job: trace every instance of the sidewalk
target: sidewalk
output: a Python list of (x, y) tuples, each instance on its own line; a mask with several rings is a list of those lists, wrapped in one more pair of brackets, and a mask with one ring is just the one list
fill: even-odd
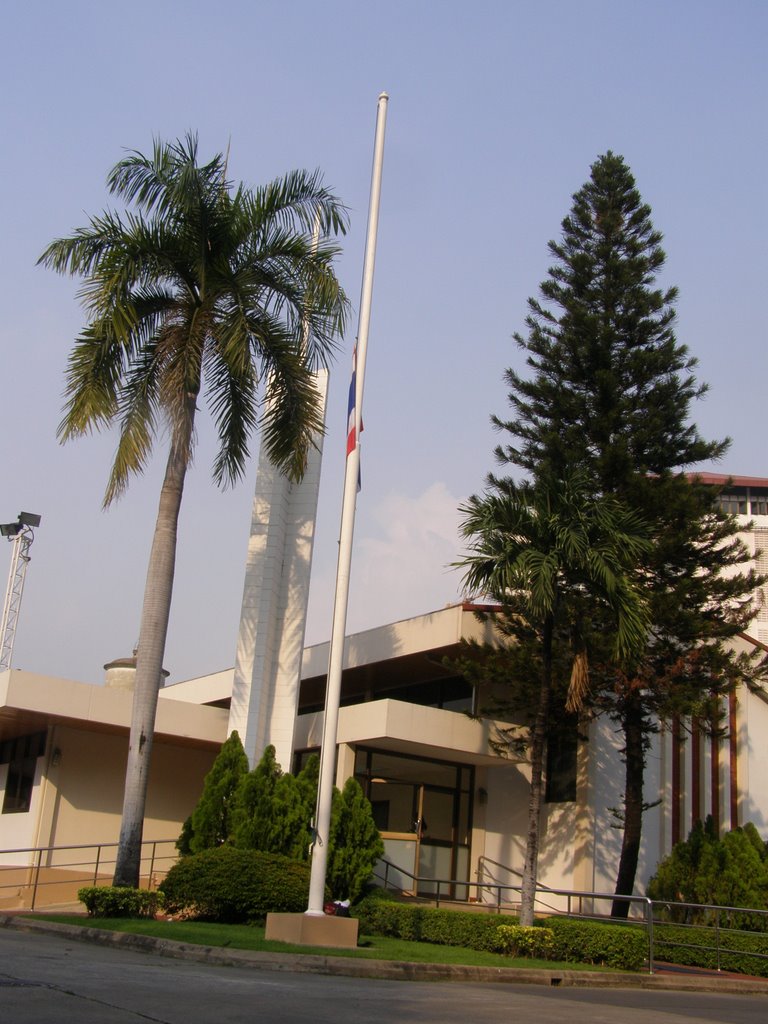
[(664, 965), (653, 975), (637, 973), (609, 973), (563, 970), (496, 968), (370, 960), (308, 954), (258, 952), (196, 945), (152, 937), (63, 924), (0, 913), (0, 927), (29, 932), (61, 936), (71, 940), (132, 949), (154, 955), (224, 966), (338, 976), (395, 980), (527, 984), (555, 987), (625, 988), (768, 995), (768, 980), (729, 974), (699, 973), (693, 969)]

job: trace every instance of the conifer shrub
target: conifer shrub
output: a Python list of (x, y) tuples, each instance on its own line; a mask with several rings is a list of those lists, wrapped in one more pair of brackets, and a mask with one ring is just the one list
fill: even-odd
[(263, 920), (269, 912), (301, 912), (307, 908), (309, 888), (309, 867), (278, 854), (222, 846), (185, 857), (173, 866), (160, 886), (168, 912), (223, 923), (242, 923)]
[(349, 899), (353, 903), (358, 901), (369, 884), (377, 861), (384, 855), (384, 846), (374, 820), (371, 805), (357, 781), (350, 777), (341, 792), (334, 791), (330, 829), (329, 855), (327, 877), (333, 898), (337, 900)]
[[(661, 860), (648, 885), (648, 897), (665, 905), (656, 909), (657, 916), (681, 924), (715, 924), (749, 930), (768, 930), (768, 917), (746, 911), (768, 909), (768, 855), (765, 844), (751, 823), (728, 832), (721, 838), (717, 834), (710, 816), (705, 823), (696, 823), (686, 840), (675, 845), (670, 854)], [(746, 908), (742, 911), (717, 912), (675, 905), (680, 903), (713, 905), (717, 907)]]
[(105, 918), (126, 917), (133, 918), (152, 918), (163, 906), (163, 896), (161, 892), (118, 886), (90, 886), (81, 888), (77, 892), (78, 898), (85, 906), (90, 917)]
[(248, 760), (237, 731), (233, 731), (222, 747), (205, 779), (200, 800), (190, 816), (184, 823), (176, 846), (182, 856), (222, 845), (229, 839), (233, 826), (232, 818), (241, 782), (248, 772)]

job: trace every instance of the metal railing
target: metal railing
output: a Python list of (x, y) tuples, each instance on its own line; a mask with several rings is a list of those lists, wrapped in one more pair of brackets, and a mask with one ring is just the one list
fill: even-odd
[[(533, 893), (536, 913), (607, 922), (618, 920), (598, 909), (606, 903), (611, 909), (618, 901), (629, 904), (628, 917), (620, 923), (645, 929), (647, 940), (648, 973), (654, 973), (660, 947), (666, 954), (677, 949), (713, 952), (717, 971), (734, 956), (768, 960), (768, 911), (746, 908), (655, 901), (643, 896), (619, 896), (612, 893), (559, 889), (537, 884)], [(118, 843), (104, 843), (0, 850), (0, 908), (32, 910), (55, 904), (76, 902), (76, 889), (88, 885), (110, 884)], [(513, 913), (518, 909), (521, 885), (501, 882), (487, 877), (487, 865), (500, 868), (520, 877), (519, 872), (484, 857), (478, 861), (477, 881), (419, 876), (382, 857), (373, 876), (386, 889), (408, 893), (400, 884), (391, 885), (391, 877), (409, 880), (411, 892), (440, 908), (441, 904), (466, 905), (495, 914)], [(141, 877), (146, 888), (154, 888), (178, 858), (174, 840), (146, 840), (142, 844)], [(735, 936), (763, 935), (762, 949), (743, 949)], [(711, 938), (709, 942), (695, 941), (704, 933)], [(691, 936), (691, 942), (680, 937), (680, 930)]]
[[(537, 914), (556, 915), (605, 923), (619, 923), (645, 930), (647, 942), (647, 970), (653, 975), (661, 949), (665, 959), (677, 949), (709, 952), (714, 954), (715, 969), (720, 972), (729, 957), (753, 958), (757, 961), (768, 961), (768, 911), (731, 907), (654, 901), (644, 896), (625, 896), (602, 892), (558, 889), (537, 884), (534, 891), (534, 903)], [(410, 880), (412, 892), (438, 906), (449, 901), (454, 905), (468, 903), (494, 913), (513, 913), (518, 909), (521, 885), (488, 880), (479, 861), (477, 882), (420, 877), (382, 858), (375, 876), (384, 888), (390, 889), (389, 876), (391, 871)], [(760, 949), (742, 949), (745, 935), (765, 937)], [(616, 903), (629, 903), (627, 918), (612, 917), (611, 912)], [(475, 899), (459, 900), (450, 894), (459, 889), (476, 893)], [(684, 941), (673, 929), (688, 929), (692, 941)], [(488, 861), (493, 865), (518, 874), (504, 865)], [(602, 905), (607, 905), (606, 913), (599, 912)], [(395, 886), (402, 894), (407, 891)], [(483, 894), (492, 898), (483, 900)]]
[[(653, 901), (657, 937), (656, 944), (664, 949), (706, 950), (715, 954), (715, 968), (718, 972), (723, 970), (723, 961), (731, 957), (751, 957), (759, 961), (768, 960), (768, 911), (747, 908)], [(748, 950), (729, 944), (735, 936), (763, 936), (763, 950)], [(692, 936), (705, 932), (713, 937), (712, 945), (673, 937), (680, 931), (687, 932)]]
[[(87, 885), (110, 884), (115, 863), (118, 842), (13, 849), (0, 851), (0, 907), (11, 904), (7, 909), (26, 909), (33, 910), (45, 905), (77, 902), (76, 889)], [(174, 839), (163, 840), (146, 840), (142, 842), (140, 876), (145, 887), (154, 889), (178, 857)]]

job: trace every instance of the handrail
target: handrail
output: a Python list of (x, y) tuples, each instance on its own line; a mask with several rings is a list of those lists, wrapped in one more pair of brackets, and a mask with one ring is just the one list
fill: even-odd
[[(625, 921), (628, 925), (645, 928), (648, 939), (648, 971), (653, 974), (657, 945), (672, 948), (695, 948), (715, 952), (718, 972), (724, 954), (735, 954), (768, 960), (768, 953), (733, 948), (724, 944), (724, 936), (733, 933), (754, 933), (758, 930), (732, 927), (728, 919), (732, 915), (748, 915), (766, 920), (764, 932), (768, 932), (768, 911), (755, 908), (679, 903), (672, 901), (655, 901), (646, 896), (627, 895), (583, 890), (558, 889), (537, 884), (534, 889), (534, 904), (552, 913), (591, 920), (610, 921), (612, 917), (585, 908), (585, 902), (626, 902), (641, 909), (641, 917)], [(43, 854), (70, 851), (96, 850), (93, 860), (75, 860), (51, 866), (51, 870), (94, 866), (94, 872), (83, 878), (83, 882), (97, 883), (99, 866), (105, 862), (101, 852), (119, 847), (118, 842), (36, 847), (0, 850), (0, 856), (24, 854), (32, 855), (26, 864), (9, 865), (0, 863), (0, 878), (3, 871), (27, 871), (29, 881), (0, 886), (0, 890), (11, 888), (32, 889), (31, 909), (35, 910), (39, 890), (48, 885), (61, 884), (61, 879), (41, 880)], [(447, 898), (455, 902), (466, 902), (444, 894), (453, 892), (457, 887), (469, 893), (475, 889), (478, 900), (481, 890), (494, 890), (496, 894), (495, 911), (500, 914), (502, 910), (502, 893), (519, 893), (522, 886), (480, 880), (476, 882), (459, 879), (439, 879), (418, 875), (382, 857), (376, 867), (384, 867), (383, 879), (378, 875), (385, 888), (390, 888), (390, 869), (412, 882), (414, 893), (418, 891), (420, 882), (436, 888), (429, 894), (438, 906)], [(155, 866), (159, 859), (177, 860), (174, 838), (142, 841), (142, 860), (149, 858), (148, 888), (153, 888)], [(685, 929), (708, 929), (714, 932), (714, 945), (684, 942), (657, 936), (655, 925), (668, 925)], [(714, 918), (714, 923), (669, 920), (679, 913), (689, 918), (692, 911)], [(539, 891), (565, 899), (565, 911), (544, 903), (537, 895)], [(158, 857), (158, 847), (171, 846), (174, 853)], [(495, 904), (487, 903), (485, 907), (492, 910)], [(71, 885), (80, 879), (67, 879)]]
[[(721, 907), (703, 904), (690, 904), (651, 900), (648, 896), (629, 895), (583, 890), (558, 889), (537, 884), (534, 890), (534, 905), (554, 914), (606, 922), (614, 920), (610, 915), (598, 913), (585, 907), (585, 900), (593, 904), (601, 902), (609, 903), (624, 902), (637, 907), (640, 913), (639, 917), (622, 920), (626, 925), (644, 928), (647, 936), (647, 960), (649, 973), (654, 974), (658, 945), (668, 948), (695, 948), (715, 952), (718, 972), (721, 968), (722, 956), (729, 953), (768, 961), (768, 953), (733, 948), (725, 945), (725, 934), (750, 931), (724, 925), (723, 918), (732, 915), (750, 915), (765, 919), (768, 933), (768, 911), (741, 907)], [(461, 886), (468, 891), (494, 890), (497, 895), (495, 906), (497, 914), (502, 912), (502, 892), (520, 893), (522, 886), (481, 880), (476, 882), (453, 879), (436, 879), (417, 875), (383, 858), (378, 862), (384, 869), (384, 886), (389, 889), (389, 870), (394, 870), (412, 882), (414, 892), (418, 891), (420, 882), (436, 887), (436, 893), (430, 893), (439, 907), (442, 886)], [(670, 924), (679, 928), (706, 929), (713, 933), (714, 944), (688, 943), (660, 936), (656, 927)], [(714, 917), (714, 924), (666, 921), (663, 914), (686, 913), (693, 910)], [(539, 890), (544, 890), (548, 896), (560, 896), (565, 899), (566, 911), (544, 903), (538, 896)], [(486, 904), (490, 909), (495, 904)]]
[[(6, 889), (31, 893), (30, 909), (37, 909), (39, 892), (47, 886), (78, 883), (97, 885), (100, 868), (115, 861), (106, 852), (118, 849), (119, 842), (55, 845), (7, 849), (0, 849), (0, 857), (19, 856), (25, 863), (10, 864), (0, 861), (0, 899)], [(143, 840), (141, 844), (141, 861), (149, 860), (147, 882), (149, 889), (153, 887), (156, 864), (160, 861), (176, 861), (178, 854), (175, 847), (176, 838)], [(94, 851), (94, 855), (67, 860), (50, 863), (51, 855), (65, 854), (74, 851)], [(45, 869), (54, 872), (83, 872), (83, 878), (63, 879), (59, 876), (46, 879), (41, 875)], [(27, 879), (3, 884), (2, 877), (4, 872), (26, 873)], [(170, 847), (168, 854), (157, 850), (163, 847)]]
[[(494, 860), (484, 855), (478, 856), (478, 866), (476, 874), (480, 876), (484, 865), (487, 864), (500, 868), (522, 879), (524, 873), (510, 866)], [(537, 889), (548, 890), (551, 888), (543, 883), (537, 882)]]
[(487, 864), (501, 869), (522, 879), (523, 874), (522, 872), (510, 866), (494, 860), (484, 855), (478, 856), (478, 867), (475, 873), (479, 876), (481, 876), (483, 872), (483, 867)]
[[(523, 873), (509, 866), (482, 855), (478, 857), (478, 867), (475, 873), (478, 877), (479, 883), (490, 892), (494, 887), (498, 888), (498, 883), (495, 879), (491, 885), (484, 881), (484, 865), (491, 865), (519, 878), (522, 880)], [(537, 881), (536, 890), (550, 891), (550, 887)], [(542, 906), (557, 913), (557, 908), (542, 903)], [(497, 899), (500, 905), (501, 899), (500, 891), (497, 895)]]

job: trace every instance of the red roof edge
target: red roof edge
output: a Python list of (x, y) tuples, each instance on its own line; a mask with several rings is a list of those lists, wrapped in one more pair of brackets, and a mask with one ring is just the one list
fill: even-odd
[(686, 473), (689, 479), (697, 478), (706, 484), (723, 485), (730, 481), (734, 486), (743, 487), (757, 487), (768, 488), (768, 478), (741, 476), (730, 474), (722, 474), (706, 472)]

